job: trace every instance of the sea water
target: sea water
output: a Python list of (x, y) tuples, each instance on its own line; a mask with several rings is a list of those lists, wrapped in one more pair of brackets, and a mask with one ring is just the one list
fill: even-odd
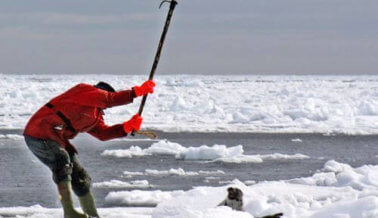
[[(185, 148), (205, 146), (210, 149), (215, 143), (225, 145), (226, 149), (241, 145), (243, 149), (243, 155), (258, 155), (262, 158), (262, 162), (231, 162), (219, 160), (213, 161), (217, 158), (203, 159), (203, 154), (199, 153), (198, 159), (186, 160), (168, 152), (157, 153), (149, 155), (116, 157), (111, 155), (102, 155), (105, 151), (120, 150), (128, 150), (133, 146), (138, 146), (142, 149), (147, 149), (159, 141), (129, 138), (121, 141), (100, 142), (88, 136), (84, 135), (73, 141), (79, 151), (79, 159), (81, 163), (90, 174), (95, 185), (93, 189), (99, 207), (130, 206), (154, 206), (153, 202), (140, 203), (131, 201), (126, 203), (121, 201), (106, 200), (106, 196), (115, 191), (145, 190), (150, 191), (156, 190), (167, 191), (188, 190), (196, 186), (224, 186), (236, 179), (251, 185), (262, 181), (286, 180), (310, 176), (317, 172), (329, 160), (335, 160), (342, 163), (346, 163), (356, 167), (367, 164), (378, 165), (378, 148), (376, 144), (378, 136), (360, 136), (308, 134), (270, 134), (232, 133), (159, 133), (160, 140), (176, 143)], [(0, 187), (0, 207), (41, 205), (45, 207), (59, 207), (56, 188), (53, 184), (50, 171), (36, 159), (26, 146), (23, 140), (17, 139), (0, 139), (0, 170), (1, 174)], [(303, 155), (298, 158), (295, 154)]]

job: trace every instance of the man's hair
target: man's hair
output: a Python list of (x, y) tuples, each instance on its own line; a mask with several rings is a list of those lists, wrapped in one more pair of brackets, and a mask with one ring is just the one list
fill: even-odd
[(98, 82), (95, 86), (94, 84), (94, 87), (110, 92), (115, 92), (115, 89), (110, 85), (109, 84), (102, 81)]

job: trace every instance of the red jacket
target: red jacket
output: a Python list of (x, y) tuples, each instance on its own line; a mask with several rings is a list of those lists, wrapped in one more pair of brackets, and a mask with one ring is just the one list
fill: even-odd
[[(103, 116), (103, 109), (115, 106), (127, 104), (133, 102), (134, 94), (132, 90), (128, 90), (116, 92), (108, 92), (87, 84), (78, 84), (64, 93), (54, 98), (46, 105), (40, 108), (31, 118), (25, 127), (24, 134), (33, 137), (46, 140), (52, 140), (57, 142), (67, 149), (73, 149), (76, 153), (76, 149), (70, 144), (68, 140), (73, 138), (80, 132), (86, 132), (101, 140), (107, 140), (126, 136), (122, 124), (108, 126), (104, 123)], [(69, 128), (64, 118), (66, 118), (73, 128)], [(58, 115), (60, 113), (64, 115), (62, 120), (62, 115)]]

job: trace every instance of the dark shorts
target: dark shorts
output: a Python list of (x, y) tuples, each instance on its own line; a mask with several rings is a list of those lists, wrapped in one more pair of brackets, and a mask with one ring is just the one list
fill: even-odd
[(87, 194), (90, 188), (91, 180), (89, 175), (86, 171), (80, 164), (75, 153), (70, 153), (65, 150), (60, 144), (54, 141), (50, 140), (44, 140), (31, 137), (25, 135), (25, 141), (28, 147), (37, 158), (48, 167), (49, 167), (53, 175), (53, 179), (56, 184), (63, 181), (71, 181), (72, 187), (77, 196), (81, 196)]

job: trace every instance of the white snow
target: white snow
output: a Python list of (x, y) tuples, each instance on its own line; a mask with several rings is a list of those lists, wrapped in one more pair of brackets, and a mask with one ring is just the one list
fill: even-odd
[(5, 139), (16, 140), (14, 141), (19, 140), (23, 140), (24, 138), (23, 136), (15, 134), (0, 134), (0, 139)]
[(144, 175), (144, 173), (142, 172), (137, 172), (125, 171), (122, 173), (131, 177), (133, 176), (137, 176)]
[(293, 142), (301, 142), (303, 141), (299, 138), (295, 138), (290, 140)]
[(104, 156), (112, 156), (121, 158), (122, 157), (127, 157), (129, 158), (137, 156), (145, 156), (146, 154), (146, 152), (142, 150), (139, 146), (132, 146), (128, 149), (123, 149), (107, 150), (103, 151), (101, 155)]
[(200, 170), (199, 173), (200, 174), (214, 175), (215, 174), (225, 174), (225, 172), (221, 170), (212, 171), (208, 171)]
[(291, 160), (300, 159), (306, 159), (310, 158), (309, 156), (297, 153), (297, 154), (290, 155), (277, 153), (273, 153), (275, 154), (261, 155), (259, 156), (264, 160), (288, 160), (293, 159)]
[[(282, 181), (261, 182), (254, 185), (248, 186), (237, 180), (233, 181), (233, 184), (225, 187), (198, 187), (186, 192), (182, 195), (160, 204), (154, 211), (152, 217), (156, 218), (165, 217), (186, 217), (190, 218), (209, 217), (254, 217), (283, 212), (286, 217), (302, 217), (323, 218), (328, 217), (368, 218), (374, 218), (378, 217), (378, 184), (377, 180), (378, 172), (378, 166), (364, 166), (357, 168), (353, 168), (348, 165), (339, 163), (335, 161), (329, 161), (325, 165), (322, 171), (309, 178), (299, 178), (294, 180)], [(221, 207), (215, 207), (226, 197), (226, 189), (230, 186), (239, 187), (244, 193), (244, 206), (245, 212), (227, 211), (227, 208)], [(219, 215), (213, 215), (214, 212)]]
[(151, 191), (134, 190), (132, 191), (123, 191), (111, 192), (105, 197), (105, 201), (108, 203), (117, 205), (132, 206), (155, 206), (159, 203), (166, 201), (184, 194), (184, 191), (163, 191), (159, 190)]
[(161, 140), (152, 144), (149, 148), (143, 149), (137, 146), (132, 146), (128, 149), (105, 150), (101, 155), (106, 156), (112, 156), (120, 158), (123, 157), (130, 158), (134, 156), (157, 155), (174, 155), (178, 159), (202, 161), (221, 162), (236, 163), (251, 162), (256, 163), (260, 163), (264, 160), (274, 160), (281, 159), (285, 160), (294, 159), (306, 159), (311, 157), (301, 154), (295, 154), (291, 155), (278, 153), (262, 155), (258, 154), (254, 155), (245, 155), (244, 153), (243, 146), (241, 145), (230, 147), (225, 146), (227, 145), (214, 145), (212, 146), (202, 145), (198, 147), (184, 147), (177, 143), (172, 142), (165, 140)]
[(174, 175), (185, 176), (189, 176), (200, 175), (196, 172), (192, 172), (190, 171), (186, 172), (181, 168), (177, 169), (164, 170), (157, 170), (147, 169), (145, 170), (145, 174), (150, 175), (160, 175), (158, 176), (165, 175)]
[[(232, 132), (256, 132), (335, 133), (358, 134), (378, 134), (378, 128), (378, 76), (250, 76), (246, 75), (218, 76), (184, 75), (161, 75), (155, 78), (157, 84), (155, 93), (148, 98), (148, 103), (145, 109), (143, 127), (167, 131)], [(93, 84), (101, 80), (111, 83), (117, 89), (126, 89), (139, 84), (145, 80), (145, 76), (95, 75), (10, 75), (0, 74), (1, 95), (0, 104), (0, 129), (22, 129), (32, 114), (54, 96), (58, 95), (76, 84), (83, 82)], [(140, 100), (136, 100), (132, 105), (111, 108), (106, 111), (106, 120), (108, 124), (120, 123), (137, 112)]]
[(95, 188), (137, 188), (141, 189), (144, 188), (150, 188), (154, 186), (150, 184), (149, 183), (147, 180), (138, 180), (127, 182), (122, 181), (118, 180), (110, 180), (112, 181), (108, 181), (96, 183), (93, 184), (94, 189)]
[[(321, 170), (310, 177), (279, 181), (267, 181), (254, 184), (252, 180), (244, 183), (236, 180), (226, 186), (214, 187), (196, 187), (188, 191), (143, 191), (139, 190), (129, 191), (110, 192), (106, 197), (106, 201), (110, 204), (120, 206), (152, 206), (158, 204), (156, 208), (143, 207), (139, 208), (100, 208), (99, 212), (102, 217), (107, 218), (119, 217), (178, 218), (184, 217), (189, 218), (229, 218), (240, 217), (251, 218), (280, 212), (284, 213), (285, 218), (369, 218), (378, 218), (378, 165), (366, 165), (356, 168), (332, 160), (327, 162)], [(0, 208), (0, 217), (25, 217), (29, 218), (44, 217), (48, 218), (62, 217), (62, 209), (48, 209), (37, 206), (27, 207)], [(240, 188), (243, 192), (244, 212), (233, 211), (229, 208), (216, 206), (226, 197), (227, 190), (230, 186)], [(253, 184), (248, 186), (245, 184)]]
[[(0, 217), (31, 218), (63, 218), (63, 210), (60, 208), (44, 208), (39, 205), (34, 205), (36, 206), (26, 207), (0, 208)], [(151, 218), (153, 208), (129, 207), (128, 208), (122, 207), (114, 207), (110, 208), (103, 208), (99, 209), (100, 215), (105, 218)], [(76, 208), (79, 210), (80, 212), (80, 208)]]
[(244, 181), (244, 184), (248, 186), (248, 185), (252, 185), (256, 184), (256, 181), (252, 180), (246, 180), (248, 181)]
[[(242, 132), (352, 134), (378, 134), (378, 76), (234, 76), (167, 75), (156, 77), (156, 92), (149, 97), (144, 113), (143, 128), (157, 129), (165, 131), (214, 132)], [(378, 165), (367, 165), (356, 168), (332, 160), (327, 162), (321, 170), (310, 177), (292, 179), (284, 181), (268, 181), (255, 183), (255, 181), (218, 181), (221, 187), (196, 187), (188, 191), (135, 190), (110, 192), (105, 199), (111, 206), (143, 206), (139, 208), (120, 207), (116, 208), (99, 208), (100, 215), (105, 218), (139, 217), (158, 218), (200, 218), (257, 217), (282, 211), (289, 218), (307, 217), (316, 218), (378, 218)], [(50, 99), (76, 84), (84, 82), (94, 84), (101, 80), (111, 83), (117, 89), (126, 89), (145, 81), (145, 76), (90, 75), (8, 75), (0, 74), (0, 112), (0, 129), (22, 129), (31, 115)], [(216, 161), (239, 163), (244, 162), (260, 163), (265, 160), (275, 159), (300, 159), (311, 158), (302, 154), (244, 154), (243, 145), (229, 147), (222, 145), (188, 147), (172, 142), (151, 140), (152, 145), (144, 150), (136, 145), (129, 149), (104, 151), (102, 155), (121, 157), (130, 157), (152, 155), (171, 155), (179, 159), (211, 162)], [(0, 208), (0, 217), (34, 218), (45, 217), (62, 217), (62, 209), (50, 209), (37, 206)], [(226, 197), (226, 189), (231, 186), (239, 187), (244, 193), (244, 212), (233, 211), (229, 208), (216, 206)], [(185, 176), (223, 174), (217, 171), (201, 171), (195, 172), (172, 168), (168, 170), (147, 169), (143, 172), (124, 172), (125, 175), (134, 176), (153, 175), (157, 176), (172, 175)], [(105, 117), (108, 124), (120, 123), (137, 112), (140, 100), (135, 100), (134, 104), (107, 109)], [(97, 188), (135, 188), (142, 189), (153, 186), (146, 180), (126, 181), (112, 180), (93, 184)], [(13, 134), (0, 134), (0, 140), (22, 140), (22, 136)], [(218, 178), (209, 176), (206, 180), (219, 180)], [(292, 139), (291, 142), (301, 142), (301, 139)]]
[(145, 169), (145, 172), (136, 172), (124, 171), (124, 175), (131, 176), (140, 176), (140, 175), (157, 176), (174, 175), (179, 176), (191, 176), (206, 175), (225, 174), (224, 171), (220, 170), (214, 171), (203, 171), (201, 170), (197, 172), (191, 171), (185, 171), (185, 170), (181, 168), (177, 168), (177, 169), (172, 168), (168, 170), (161, 170), (149, 169)]

